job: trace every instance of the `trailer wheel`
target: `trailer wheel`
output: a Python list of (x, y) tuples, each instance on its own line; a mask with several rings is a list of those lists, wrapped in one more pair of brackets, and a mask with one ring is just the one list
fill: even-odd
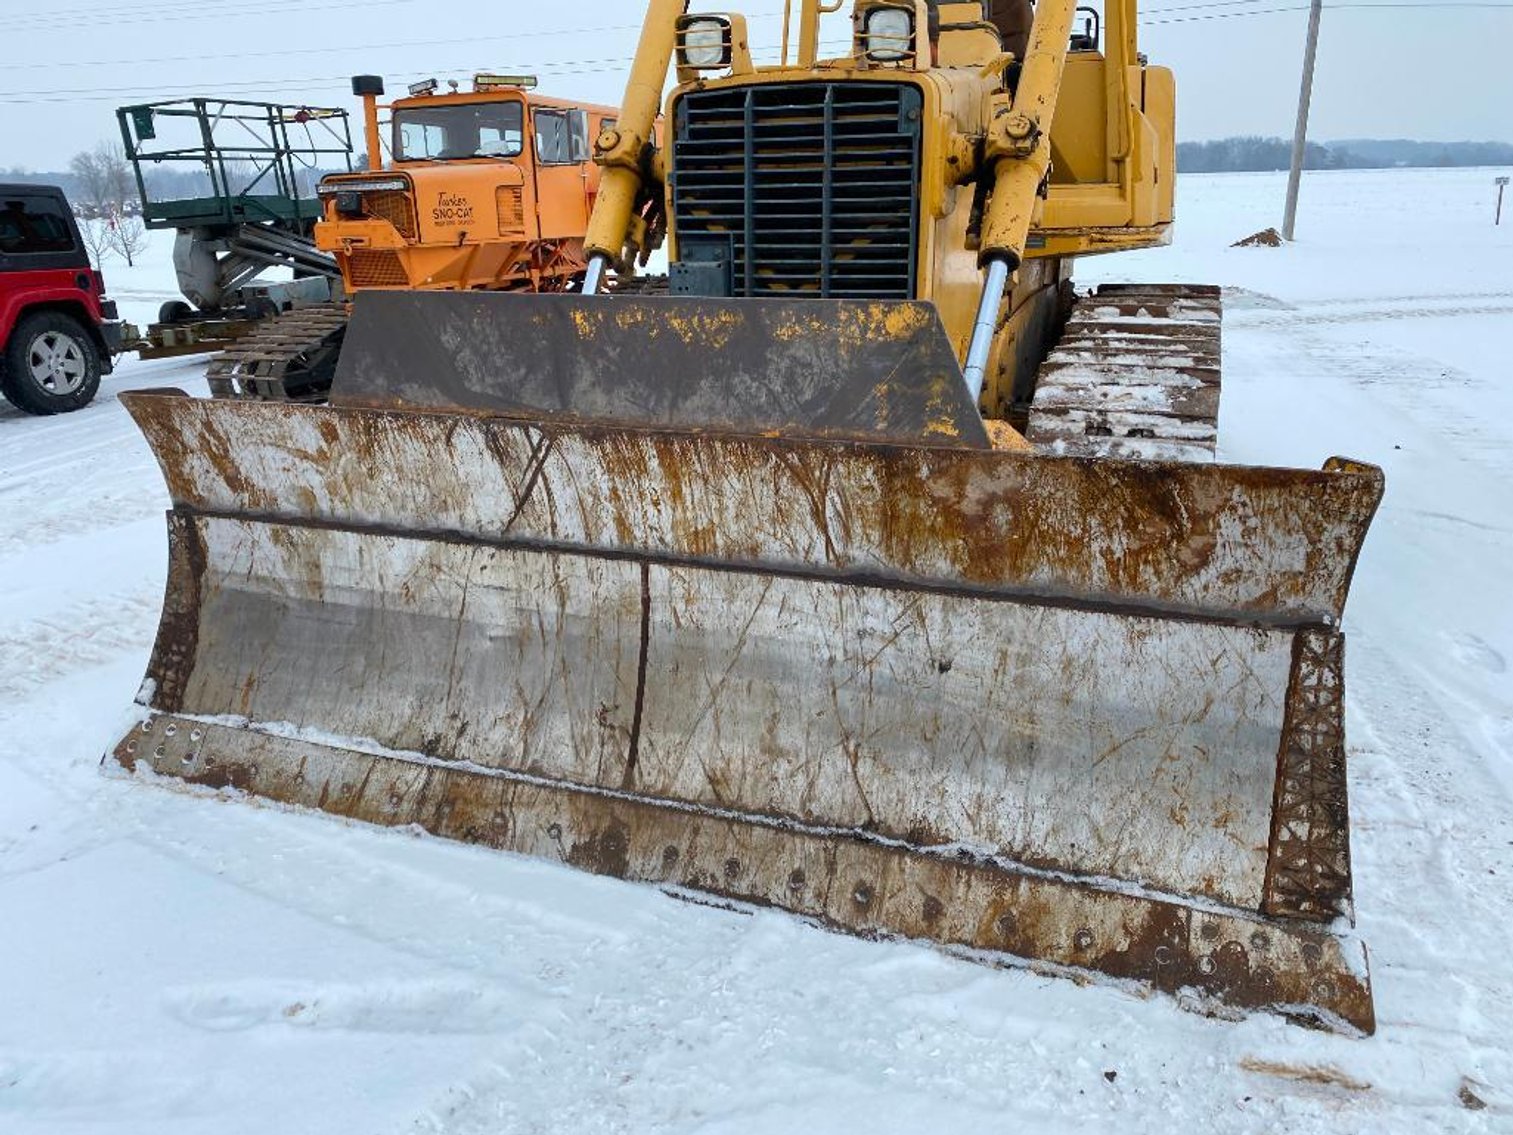
[(101, 381), (101, 355), (88, 329), (69, 315), (48, 311), (26, 316), (18, 323), (4, 351), (0, 382), (0, 392), (19, 409), (36, 415), (49, 415), (78, 410), (94, 399)]

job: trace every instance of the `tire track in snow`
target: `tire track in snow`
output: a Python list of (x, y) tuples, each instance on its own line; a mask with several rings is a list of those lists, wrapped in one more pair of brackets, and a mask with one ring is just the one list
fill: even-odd
[(44, 618), (13, 623), (0, 630), (0, 703), (14, 706), (48, 684), (78, 672), (111, 662), (128, 652), (142, 652), (151, 643), (160, 611), (159, 591), (99, 595), (78, 601)]
[(1340, 297), (1294, 301), (1290, 306), (1301, 309), (1367, 305), (1427, 305), (1431, 307), (1447, 303), (1505, 300), (1513, 301), (1513, 291), (1498, 290), (1489, 292), (1450, 292), (1435, 294), (1418, 294), (1391, 296)]
[(160, 470), (145, 440), (119, 400), (120, 393), (148, 387), (179, 386), (204, 394), (204, 360), (123, 361), (92, 404), (74, 414), (34, 418), (0, 402), (0, 550), (0, 556), (25, 552), (33, 548), (162, 513), (171, 503)]
[[(1247, 311), (1232, 318), (1233, 325), (1248, 328), (1292, 328), (1300, 326), (1328, 326), (1422, 318), (1447, 318), (1469, 316), (1500, 316), (1513, 315), (1513, 303), (1491, 304), (1472, 306), (1417, 306), (1369, 303), (1353, 310), (1324, 313), (1311, 313), (1306, 306), (1294, 306), (1284, 315), (1274, 314), (1258, 315)], [(1343, 301), (1336, 301), (1342, 306), (1352, 306)], [(1226, 325), (1232, 322), (1227, 316)]]
[(121, 407), (90, 407), (80, 414), (97, 413), (99, 420), (78, 422), (72, 432), (51, 422), (32, 419), (0, 431), (0, 512), (6, 519), (0, 530), (0, 556), (24, 554), (41, 545), (118, 526), (166, 511), (170, 501), (158, 467), (145, 443)]
[[(1014, 1114), (1044, 1125), (1059, 1111), (1043, 1098), (1025, 1103), (1001, 1059), (1008, 1033), (1032, 1043), (1071, 1043), (1087, 1021), (1113, 1020), (1116, 1032), (1150, 1007), (1114, 988), (1080, 990), (1027, 972), (999, 973), (910, 945), (870, 943), (827, 933), (779, 915), (735, 913), (671, 902), (654, 888), (589, 876), (566, 868), (243, 800), (132, 782), (131, 838), (222, 882), (396, 951), (430, 961), (465, 987), (513, 990), (509, 1022), (479, 1053), (482, 1069), (459, 1068), (451, 1085), (438, 1085), (434, 1105), (408, 1122), (397, 1116), (394, 1131), (465, 1133), (529, 1130), (542, 1113), (562, 1117), (562, 1130), (651, 1130), (712, 1085), (734, 1092), (734, 1119), (754, 1102), (738, 1092), (745, 1061), (755, 1055), (786, 1068), (782, 1089), (762, 1088), (762, 1107), (783, 1109), (798, 1088), (818, 1105), (838, 1080), (886, 1082), (903, 1042), (951, 1052), (951, 1083), (916, 1065), (892, 1074), (897, 1097), (923, 1099), (933, 1090), (957, 1117)], [(384, 1006), (390, 990), (315, 987), (298, 992), (255, 983), (170, 990), (164, 1011), (202, 1027), (258, 1027), (278, 1004), (330, 1000), (337, 1014), (372, 1012), (373, 1027), (399, 1029), (405, 1022)], [(921, 1011), (936, 991), (982, 990), (993, 1005), (966, 1028), (955, 1015)], [(1229, 1028), (1165, 1005), (1154, 1028), (1177, 1026), (1210, 1040)], [(830, 979), (822, 995), (776, 962), (797, 952)], [(1076, 1022), (1047, 1006), (1007, 1020), (1003, 1009), (1065, 997), (1080, 999)], [(426, 1031), (468, 1030), (465, 1014), (410, 1026)], [(901, 1014), (914, 1019), (904, 1040), (887, 1024)], [(1077, 1072), (1088, 1088), (1105, 1084), (1098, 1068)], [(624, 1111), (626, 1126), (601, 1126), (605, 1116)], [(691, 1003), (701, 1007), (698, 1021), (684, 1018)]]
[[(86, 504), (42, 509), (32, 508), (29, 516), (20, 517), (0, 535), (0, 559), (21, 559), (34, 549), (79, 537), (84, 537), (164, 514), (169, 503), (163, 491), (126, 486), (100, 488)], [(7, 503), (0, 499), (0, 509)]]
[[(1294, 312), (1284, 316), (1226, 320), (1225, 364), (1226, 382), (1261, 383), (1265, 374), (1328, 379), (1369, 390), (1393, 403), (1403, 424), (1403, 438), (1440, 439), (1459, 456), (1473, 459), (1494, 474), (1513, 475), (1513, 453), (1509, 449), (1504, 420), (1474, 412), (1477, 390), (1495, 394), (1488, 380), (1427, 356), (1413, 354), (1363, 341), (1350, 342), (1329, 334), (1329, 327), (1346, 327), (1359, 321), (1348, 318), (1313, 320)], [(1380, 320), (1447, 317), (1462, 313), (1446, 312), (1397, 312)], [(1227, 398), (1220, 429), (1220, 454), (1224, 453), (1233, 401)], [(1386, 507), (1397, 507), (1391, 485)], [(1513, 316), (1513, 306), (1503, 309)]]
[[(170, 1068), (154, 1056), (122, 1051), (93, 1051), (82, 1049), (46, 1052), (0, 1049), (0, 1129), (13, 1130), (2, 1117), (10, 1113), (20, 1122), (52, 1122), (61, 1130), (100, 1130), (96, 1125), (107, 1115), (112, 1123), (133, 1120), (156, 1127), (195, 1112), (197, 1098), (207, 1086), (190, 1064)], [(207, 1129), (214, 1130), (213, 1118), (206, 1115)]]
[(1513, 988), (1479, 979), (1503, 965), (1507, 942), (1490, 928), (1513, 925), (1513, 901), (1504, 880), (1513, 875), (1513, 826), (1506, 815), (1507, 798), (1464, 734), (1465, 723), (1447, 714), (1414, 667), (1367, 630), (1354, 633), (1351, 644), (1349, 721), (1356, 895), (1362, 936), (1371, 948), (1380, 1034), (1413, 1044), (1418, 1078), (1430, 1067), (1445, 1080), (1457, 1075), (1504, 1087), (1513, 1079), (1513, 1049), (1505, 1023), (1513, 1017)]

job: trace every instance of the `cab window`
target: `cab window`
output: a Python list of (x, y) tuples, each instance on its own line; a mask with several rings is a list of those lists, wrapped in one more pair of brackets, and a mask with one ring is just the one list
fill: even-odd
[(537, 157), (542, 164), (570, 164), (586, 162), (589, 158), (588, 117), (586, 112), (579, 110), (553, 110), (537, 109), (534, 114)]
[(400, 108), (394, 112), (394, 146), (396, 160), (457, 160), (479, 157), (515, 157), (523, 152), (524, 106), (519, 101), (506, 102), (470, 103)]
[(56, 199), (27, 197), (0, 200), (0, 253), (20, 255), (70, 252), (74, 250), (73, 234), (62, 206)]

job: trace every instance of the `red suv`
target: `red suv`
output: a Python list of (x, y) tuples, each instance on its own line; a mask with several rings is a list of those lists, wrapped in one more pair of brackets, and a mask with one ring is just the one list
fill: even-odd
[(71, 209), (60, 189), (45, 186), (0, 184), (0, 392), (19, 409), (39, 415), (72, 411), (87, 405), (97, 393), (102, 374), (110, 373), (112, 355), (121, 349), (122, 331), (114, 302), (105, 299), (103, 277), (92, 267)]

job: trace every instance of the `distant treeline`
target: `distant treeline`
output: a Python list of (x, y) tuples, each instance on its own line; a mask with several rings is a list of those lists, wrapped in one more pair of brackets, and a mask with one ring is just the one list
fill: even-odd
[[(1305, 169), (1435, 168), (1513, 165), (1513, 144), (1490, 142), (1423, 142), (1403, 140), (1353, 139), (1327, 143), (1310, 143), (1306, 150)], [(1289, 169), (1293, 144), (1285, 139), (1253, 137), (1230, 137), (1218, 141), (1178, 143), (1178, 169), (1183, 172), (1251, 172)]]
[[(1496, 142), (1425, 142), (1405, 140), (1352, 139), (1326, 143), (1309, 143), (1304, 164), (1309, 169), (1369, 169), (1373, 168), (1513, 166), (1513, 144)], [(1189, 173), (1274, 171), (1290, 168), (1291, 143), (1285, 139), (1249, 136), (1202, 142), (1185, 142), (1178, 145), (1178, 170)], [(209, 177), (201, 170), (154, 169), (148, 173), (148, 189), (154, 200), (170, 200), (208, 195), (211, 191)], [(16, 168), (0, 170), (0, 181), (61, 185), (71, 198), (80, 196), (73, 172), (31, 172)], [(301, 195), (311, 195), (322, 171), (299, 171)], [(234, 189), (255, 180), (255, 171), (231, 171)], [(252, 192), (268, 192), (273, 186), (270, 179), (255, 186)]]
[[(146, 173), (149, 193), (153, 201), (168, 201), (210, 196), (213, 190), (209, 174), (200, 169), (154, 169)], [(53, 185), (61, 187), (70, 200), (78, 204), (88, 196), (73, 171), (51, 172), (31, 172), (18, 168), (0, 169), (0, 182)], [(258, 179), (256, 169), (231, 167), (227, 173), (233, 190), (249, 190), (255, 194), (275, 193), (276, 183), (271, 176)], [(300, 169), (296, 172), (301, 196), (313, 197), (315, 187), (325, 171)]]

